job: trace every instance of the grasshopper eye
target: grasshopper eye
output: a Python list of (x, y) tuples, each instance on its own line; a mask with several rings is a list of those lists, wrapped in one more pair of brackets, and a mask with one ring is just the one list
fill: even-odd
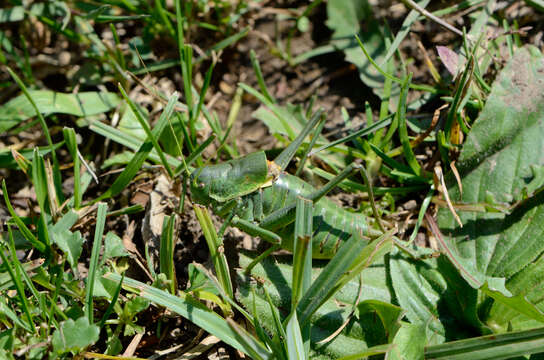
[(205, 187), (205, 183), (202, 182), (198, 184), (198, 187), (202, 189), (206, 188)]

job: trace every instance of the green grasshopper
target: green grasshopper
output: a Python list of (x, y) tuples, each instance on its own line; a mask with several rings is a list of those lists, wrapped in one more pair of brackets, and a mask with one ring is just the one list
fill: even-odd
[(253, 236), (257, 236), (274, 244), (267, 253), (282, 248), (293, 251), (296, 198), (301, 197), (313, 201), (313, 222), (312, 257), (320, 259), (332, 258), (341, 244), (356, 232), (367, 241), (382, 235), (381, 231), (369, 227), (366, 217), (346, 210), (324, 197), (331, 190), (344, 179), (362, 167), (352, 163), (333, 179), (321, 188), (317, 189), (295, 176), (288, 174), (285, 169), (305, 138), (320, 120), (319, 112), (307, 123), (301, 132), (286, 149), (281, 152), (273, 161), (268, 161), (264, 151), (260, 151), (215, 165), (204, 166), (193, 171), (190, 177), (190, 188), (193, 201), (204, 206), (210, 206), (215, 213), (226, 220), (223, 229), (230, 224)]

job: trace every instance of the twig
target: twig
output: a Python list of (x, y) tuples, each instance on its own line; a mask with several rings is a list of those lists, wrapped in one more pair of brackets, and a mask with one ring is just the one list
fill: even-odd
[(440, 18), (434, 15), (420, 6), (412, 0), (400, 0), (407, 6), (415, 10), (424, 16), (434, 21), (440, 25), (460, 36), (464, 36), (463, 32), (453, 26)]

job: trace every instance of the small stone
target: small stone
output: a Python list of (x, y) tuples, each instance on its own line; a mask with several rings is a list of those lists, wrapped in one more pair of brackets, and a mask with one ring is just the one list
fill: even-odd
[(417, 206), (417, 202), (414, 200), (409, 200), (409, 201), (402, 205), (405, 210), (414, 210)]
[(70, 64), (71, 60), (71, 56), (70, 52), (66, 51), (62, 51), (59, 55), (58, 57), (59, 65), (62, 66), (66, 66)]

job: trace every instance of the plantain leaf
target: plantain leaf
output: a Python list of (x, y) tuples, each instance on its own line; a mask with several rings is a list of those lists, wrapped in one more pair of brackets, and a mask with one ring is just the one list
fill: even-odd
[(387, 359), (396, 360), (424, 360), (424, 348), (426, 344), (425, 331), (425, 324), (414, 324), (402, 323), (400, 328), (393, 340), (393, 344), (386, 357)]
[[(472, 295), (476, 294), (476, 291), (468, 286), (462, 287), (462, 294), (466, 294), (467, 298), (456, 297), (458, 286), (466, 285), (454, 269), (445, 275), (443, 270), (438, 265), (436, 259), (417, 260), (412, 259), (395, 249), (391, 254), (389, 261), (391, 281), (394, 289), (397, 301), (406, 312), (407, 319), (414, 324), (426, 324), (428, 344), (439, 344), (447, 340), (451, 340), (478, 335), (477, 331), (471, 329), (470, 324), (477, 330), (482, 327), (475, 314), (476, 310)], [(452, 301), (456, 299), (460, 301)]]
[[(540, 310), (544, 309), (541, 293), (544, 278), (540, 275), (544, 270), (540, 257), (544, 251), (544, 227), (544, 193), (540, 191), (543, 182), (539, 170), (544, 164), (544, 58), (537, 48), (527, 47), (518, 50), (497, 78), (483, 110), (474, 125), (464, 145), (456, 166), (461, 176), (463, 193), (459, 188), (453, 176), (449, 177), (447, 184), (451, 200), (457, 203), (499, 203), (511, 208), (511, 212), (458, 212), (464, 227), (458, 226), (449, 210), (443, 208), (438, 215), (438, 223), (444, 236), (444, 241), (457, 267), (471, 286), (479, 288), (495, 300), (489, 309), (490, 298), (481, 303), (487, 311), (482, 311), (483, 319), (489, 326), (497, 330), (505, 330), (509, 325), (514, 329), (524, 329), (544, 320), (544, 316)], [(538, 305), (536, 309), (530, 301)]]
[[(55, 113), (69, 114), (80, 117), (84, 117), (98, 114), (106, 112), (116, 107), (119, 103), (120, 99), (116, 94), (107, 92), (83, 92), (76, 94), (68, 94), (45, 90), (28, 91), (36, 103), (41, 113), (45, 115)], [(23, 121), (36, 115), (36, 111), (28, 100), (25, 95), (21, 95), (0, 106), (0, 132), (6, 131)]]

